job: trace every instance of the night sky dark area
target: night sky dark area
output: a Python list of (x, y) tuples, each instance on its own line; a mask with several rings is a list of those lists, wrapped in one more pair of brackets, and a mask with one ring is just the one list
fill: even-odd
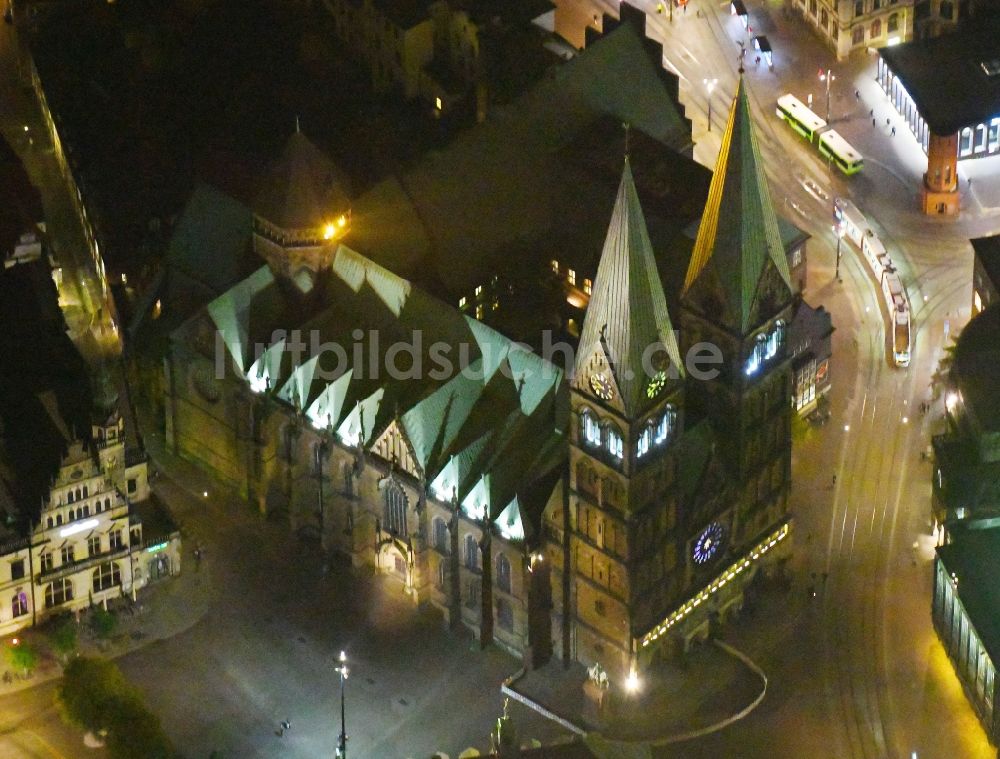
[[(196, 178), (206, 179), (244, 201), (251, 201), (265, 164), (276, 156), (299, 118), (303, 131), (351, 176), (356, 192), (436, 140), (444, 129), (390, 92), (381, 98), (371, 95), (368, 75), (339, 50), (329, 14), (282, 4), (250, 0), (184, 1), (120, 0), (113, 5), (99, 3), (68, 9), (39, 22), (34, 54), (52, 111), (60, 114), (59, 130), (74, 149), (70, 159), (85, 194), (91, 197), (110, 270), (147, 275), (165, 241), (170, 219), (180, 209)], [(157, 234), (153, 218), (165, 222)]]

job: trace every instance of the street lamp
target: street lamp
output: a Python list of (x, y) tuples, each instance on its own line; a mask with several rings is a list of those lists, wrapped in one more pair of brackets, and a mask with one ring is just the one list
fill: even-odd
[(837, 237), (836, 260), (836, 268), (835, 275), (838, 282), (842, 281), (841, 280), (839, 272), (841, 259), (841, 246), (842, 240), (845, 234), (844, 223), (838, 222), (834, 229)]
[(629, 673), (626, 679), (625, 684), (626, 691), (631, 694), (635, 694), (639, 689), (639, 679), (636, 671), (633, 668)]
[(712, 121), (711, 116), (711, 98), (712, 92), (718, 81), (715, 77), (711, 79), (705, 78), (703, 82), (706, 88), (708, 105), (708, 131), (711, 132), (711, 125)]
[(347, 740), (345, 722), (345, 682), (348, 676), (349, 672), (346, 662), (346, 655), (344, 651), (341, 651), (339, 657), (340, 666), (335, 669), (340, 675), (341, 715), (341, 727), (336, 756), (340, 759), (346, 759), (346, 744)]
[(829, 123), (831, 117), (830, 98), (830, 90), (831, 82), (836, 78), (832, 73), (832, 69), (820, 69), (819, 76), (820, 81), (824, 81), (826, 85), (826, 119)]

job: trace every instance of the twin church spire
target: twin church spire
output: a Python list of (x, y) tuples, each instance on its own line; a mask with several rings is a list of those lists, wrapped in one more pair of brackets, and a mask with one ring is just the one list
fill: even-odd
[(790, 275), (751, 117), (746, 87), (741, 77), (722, 140), (722, 144), (683, 288), (683, 297), (686, 304), (739, 335), (749, 334), (792, 298)]
[(646, 225), (627, 156), (582, 330), (576, 368), (577, 382), (609, 401), (620, 404), (626, 415), (635, 418), (657, 394), (674, 366), (677, 377), (682, 370), (680, 355)]
[[(748, 335), (791, 299), (790, 275), (752, 121), (746, 88), (741, 76), (723, 137), (722, 145), (682, 291), (685, 304), (737, 334)], [(581, 335), (576, 367), (577, 386), (621, 407), (627, 417), (637, 418), (656, 396), (666, 376), (683, 377), (683, 364), (627, 156)]]

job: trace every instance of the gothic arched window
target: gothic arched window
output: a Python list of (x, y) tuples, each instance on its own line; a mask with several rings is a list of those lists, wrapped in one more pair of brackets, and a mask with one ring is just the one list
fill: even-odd
[(636, 449), (637, 458), (642, 458), (649, 450), (651, 446), (653, 437), (653, 429), (648, 425), (641, 433), (637, 442), (637, 451)]
[(497, 577), (497, 587), (501, 590), (507, 593), (512, 593), (512, 587), (511, 564), (507, 557), (503, 553), (499, 553), (496, 563)]
[(513, 610), (510, 604), (506, 599), (498, 598), (496, 603), (497, 615), (496, 617), (499, 628), (508, 632), (512, 632), (514, 627)]
[(607, 449), (612, 456), (617, 459), (622, 459), (624, 451), (623, 446), (623, 437), (616, 427), (609, 425), (607, 429)]
[(662, 445), (672, 438), (675, 430), (677, 413), (676, 409), (672, 404), (668, 404), (665, 408), (656, 428), (655, 441), (656, 445)]
[(449, 550), (449, 531), (446, 522), (440, 518), (435, 518), (433, 524), (433, 532), (434, 548), (441, 553), (446, 554)]
[(479, 566), (479, 548), (475, 536), (471, 534), (467, 534), (465, 540), (465, 547), (464, 552), (465, 566), (469, 569), (478, 570)]
[(393, 535), (406, 536), (407, 532), (406, 510), (407, 502), (406, 496), (402, 488), (394, 480), (390, 480), (384, 489), (384, 529)]
[(594, 446), (599, 446), (601, 442), (601, 434), (600, 427), (596, 418), (591, 411), (586, 409), (581, 413), (581, 418), (583, 433), (583, 437), (587, 444)]

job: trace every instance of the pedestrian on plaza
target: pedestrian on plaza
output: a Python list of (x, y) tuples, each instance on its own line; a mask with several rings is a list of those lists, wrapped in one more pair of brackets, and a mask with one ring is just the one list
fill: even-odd
[(835, 472), (832, 477), (832, 486), (834, 486), (835, 488), (837, 481), (837, 475)]
[(887, 118), (886, 121), (887, 126), (890, 126), (891, 124), (891, 118)]
[(683, 7), (683, 14), (687, 15), (686, 14), (686, 12), (688, 5), (686, 2)]
[(873, 128), (876, 127), (876, 119), (874, 118), (872, 118), (872, 124)]
[(872, 118), (874, 115), (874, 108), (870, 109), (870, 114), (869, 114)]
[(761, 59), (761, 57), (760, 56), (756, 56), (755, 61), (755, 65), (758, 69)]
[(891, 129), (891, 136), (895, 136), (896, 132), (896, 128), (894, 125)]
[(856, 88), (855, 92), (856, 100), (860, 100), (860, 95), (858, 90)]

